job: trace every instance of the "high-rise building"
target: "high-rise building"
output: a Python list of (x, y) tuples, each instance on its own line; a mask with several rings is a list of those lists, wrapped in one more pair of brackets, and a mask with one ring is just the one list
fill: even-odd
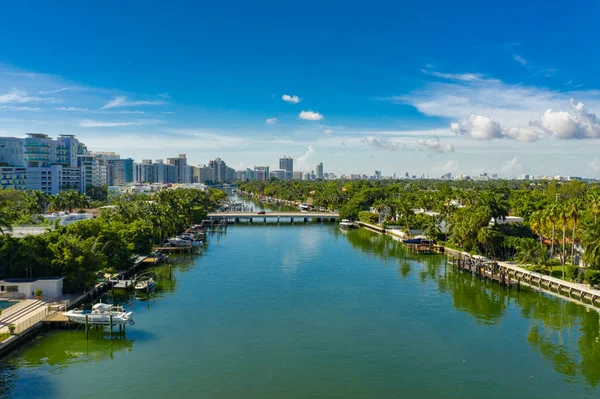
[(382, 176), (381, 171), (377, 170), (375, 170), (375, 178), (377, 179), (381, 179)]
[(191, 183), (191, 178), (189, 175), (189, 170), (187, 167), (187, 161), (186, 154), (179, 154), (178, 158), (167, 158), (167, 163), (176, 167), (177, 175), (177, 183)]
[(284, 179), (287, 180), (291, 180), (293, 175), (293, 158), (292, 158), (285, 155), (283, 157), (279, 159), (279, 169), (285, 171), (285, 175)]
[(270, 172), (270, 176), (279, 180), (286, 180), (287, 178), (287, 171), (283, 169), (279, 169), (277, 170), (273, 170)]
[(119, 158), (115, 159), (106, 159), (107, 169), (107, 184), (110, 186), (124, 186), (130, 183), (134, 183), (134, 174), (133, 159), (129, 158), (124, 159)]
[(257, 180), (261, 180), (265, 181), (269, 179), (270, 175), (270, 173), (269, 166), (255, 166), (254, 169), (257, 173)]
[(302, 180), (303, 172), (299, 171), (294, 171), (293, 174), (293, 179), (296, 180)]
[(323, 163), (321, 162), (315, 166), (315, 178), (318, 179), (323, 179)]
[(61, 135), (55, 140), (45, 134), (37, 133), (28, 133), (26, 138), (0, 137), (0, 162), (2, 178), (0, 182), (0, 187), (4, 188), (41, 190), (49, 194), (55, 194), (62, 191), (75, 189), (85, 193), (85, 182), (82, 176), (81, 170), (78, 166), (78, 156), (87, 153), (87, 148), (72, 135)]

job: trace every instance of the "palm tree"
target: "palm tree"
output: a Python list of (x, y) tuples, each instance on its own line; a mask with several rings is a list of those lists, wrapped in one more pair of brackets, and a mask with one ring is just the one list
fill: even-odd
[(584, 246), (584, 250), (583, 259), (585, 264), (593, 268), (598, 268), (600, 265), (600, 227), (595, 223), (591, 224), (591, 223), (582, 228), (582, 242)]
[(565, 268), (566, 254), (565, 246), (566, 240), (566, 231), (569, 219), (570, 209), (566, 205), (559, 207), (559, 219), (561, 224), (562, 232), (562, 252), (561, 256), (562, 270), (562, 277), (564, 280), (566, 272)]
[(15, 219), (15, 217), (14, 212), (13, 212), (5, 206), (1, 204), (0, 209), (0, 234), (4, 235), (6, 231), (12, 231), (12, 224)]
[(569, 206), (569, 215), (571, 219), (572, 225), (572, 241), (571, 258), (571, 262), (574, 263), (575, 240), (575, 236), (577, 227), (578, 217), (579, 217), (581, 202), (577, 199), (573, 199)]
[(588, 200), (589, 208), (591, 212), (594, 217), (594, 223), (597, 223), (598, 216), (600, 213), (600, 194), (597, 192), (593, 192), (589, 194)]
[(531, 214), (530, 219), (530, 225), (533, 232), (539, 236), (540, 247), (543, 248), (543, 229), (545, 225), (545, 221), (546, 217), (542, 211), (536, 211)]
[(554, 255), (555, 233), (555, 228), (556, 222), (560, 215), (559, 208), (557, 204), (554, 203), (549, 205), (547, 209), (545, 210), (546, 218), (549, 222), (551, 226), (551, 257), (555, 256)]

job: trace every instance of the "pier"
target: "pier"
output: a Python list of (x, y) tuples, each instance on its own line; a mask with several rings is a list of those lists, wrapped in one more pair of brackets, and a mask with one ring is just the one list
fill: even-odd
[(212, 222), (217, 221), (224, 221), (235, 224), (245, 221), (248, 223), (252, 223), (258, 221), (265, 223), (268, 221), (274, 221), (279, 222), (288, 220), (293, 223), (296, 221), (306, 222), (311, 221), (323, 222), (327, 221), (334, 222), (339, 219), (339, 213), (333, 212), (311, 212), (289, 211), (279, 211), (275, 212), (267, 212), (263, 213), (253, 212), (215, 212), (207, 214), (207, 220)]

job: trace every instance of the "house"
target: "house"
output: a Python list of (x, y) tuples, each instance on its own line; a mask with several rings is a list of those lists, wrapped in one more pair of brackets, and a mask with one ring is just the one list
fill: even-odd
[(49, 298), (53, 298), (61, 296), (63, 292), (63, 283), (64, 277), (49, 277), (47, 278), (34, 278), (30, 279), (26, 278), (22, 278), (6, 279), (0, 280), (0, 297), (15, 299), (30, 299), (35, 298), (34, 292), (39, 289), (43, 291), (43, 297)]

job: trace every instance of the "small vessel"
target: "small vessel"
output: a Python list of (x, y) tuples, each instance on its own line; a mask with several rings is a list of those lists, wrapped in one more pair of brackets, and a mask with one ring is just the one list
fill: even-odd
[(156, 287), (157, 283), (151, 278), (150, 278), (146, 280), (142, 280), (138, 282), (137, 282), (134, 288), (138, 291), (153, 291)]
[(169, 238), (167, 241), (172, 245), (179, 247), (200, 246), (202, 245), (202, 240), (198, 240), (193, 238), (191, 235), (187, 234), (183, 234), (181, 235), (173, 238)]
[(302, 211), (308, 211), (310, 210), (310, 206), (304, 203), (303, 203), (299, 205), (299, 209)]
[(343, 220), (339, 223), (339, 227), (343, 229), (347, 229), (357, 227), (354, 222), (351, 221), (347, 219), (341, 219)]
[(70, 321), (80, 324), (86, 324), (86, 318), (89, 325), (110, 325), (112, 316), (112, 324), (135, 324), (133, 317), (133, 312), (125, 312), (122, 306), (117, 306), (109, 304), (100, 303), (93, 305), (92, 310), (71, 310), (63, 313)]
[(403, 243), (408, 244), (430, 244), (433, 242), (426, 237), (422, 236), (415, 236), (417, 237), (410, 238), (403, 240)]

